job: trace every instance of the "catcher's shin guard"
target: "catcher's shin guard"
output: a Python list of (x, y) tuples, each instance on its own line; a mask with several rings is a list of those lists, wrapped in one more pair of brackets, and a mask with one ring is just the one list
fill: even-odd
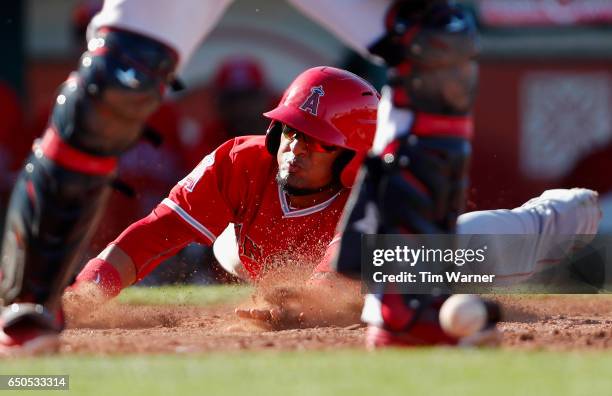
[[(360, 269), (359, 250), (353, 248), (361, 234), (426, 234), (455, 233), (457, 216), (463, 211), (466, 193), (472, 123), (469, 115), (474, 97), (477, 80), (477, 65), (475, 59), (478, 50), (476, 30), (472, 21), (462, 10), (445, 1), (426, 1), (396, 1), (389, 13), (387, 21), (388, 34), (371, 48), (372, 53), (383, 57), (390, 67), (390, 77), (379, 108), (378, 127), (373, 149), (362, 170), (363, 185), (353, 191), (343, 225), (344, 235), (336, 264), (337, 271), (347, 274), (358, 274)], [(368, 323), (368, 345), (374, 347), (386, 345), (413, 345), (456, 344), (458, 340), (444, 333), (440, 326), (438, 315), (441, 305), (447, 297), (434, 287), (429, 295), (399, 295), (386, 286), (367, 296), (362, 319)]]
[(467, 186), (467, 174), (471, 149), (472, 123), (470, 114), (477, 82), (477, 66), (475, 58), (478, 51), (477, 34), (472, 19), (461, 10), (445, 1), (397, 1), (390, 11), (387, 20), (388, 34), (372, 47), (372, 52), (384, 58), (390, 66), (389, 84), (384, 90), (379, 109), (378, 126), (373, 150), (362, 169), (362, 185), (353, 191), (343, 222), (344, 235), (336, 265), (339, 272), (350, 274), (360, 272), (359, 250), (353, 248), (363, 234), (393, 234), (406, 233), (423, 234), (454, 233), (456, 220), (463, 210)]
[(57, 306), (61, 293), (74, 273), (82, 248), (89, 240), (109, 194), (112, 175), (93, 175), (69, 170), (58, 165), (41, 154), (40, 149), (36, 149), (35, 153), (31, 155), (14, 188), (8, 210), (2, 249), (2, 279), (0, 285), (0, 292), (5, 304), (16, 301), (43, 304), (53, 311)]
[(35, 143), (33, 153), (27, 161), (14, 189), (8, 211), (2, 246), (0, 296), (5, 304), (16, 302), (31, 302), (43, 305), (50, 310), (56, 310), (62, 292), (72, 276), (84, 246), (88, 243), (109, 195), (109, 188), (115, 177), (118, 155), (125, 151), (140, 137), (146, 120), (159, 105), (166, 85), (172, 83), (172, 75), (178, 60), (173, 50), (154, 40), (134, 33), (117, 30), (101, 30), (88, 42), (88, 51), (83, 54), (79, 68), (61, 87), (53, 111), (50, 125), (41, 140)]

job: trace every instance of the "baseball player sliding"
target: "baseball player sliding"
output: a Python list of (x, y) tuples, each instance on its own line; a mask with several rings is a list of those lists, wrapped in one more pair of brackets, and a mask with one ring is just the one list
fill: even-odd
[[(366, 164), (362, 188), (356, 189), (345, 221), (346, 225), (335, 266), (342, 273), (354, 273), (356, 263), (347, 248), (362, 231), (354, 226), (370, 208), (376, 208), (375, 232), (455, 233), (456, 218), (463, 210), (472, 126), (470, 114), (477, 79), (476, 30), (470, 18), (449, 0), (290, 0), (295, 6), (339, 36), (357, 51), (383, 59), (390, 68), (389, 84), (383, 91), (376, 128), (374, 116), (378, 97), (368, 84), (350, 74), (327, 67), (308, 71), (296, 79), (296, 92), (287, 91), (279, 107), (266, 115), (273, 121), (266, 137), (246, 137), (229, 141), (208, 156), (148, 217), (131, 226), (79, 275), (79, 282), (98, 282), (107, 293), (114, 294), (148, 272), (158, 260), (193, 239), (210, 244), (230, 221), (234, 222), (244, 268), (254, 277), (285, 254), (308, 255), (313, 263), (324, 251), (345, 203), (351, 183), (375, 130), (374, 149)], [(62, 85), (47, 129), (33, 150), (15, 186), (8, 211), (2, 247), (0, 296), (10, 309), (4, 309), (0, 321), (0, 353), (42, 353), (56, 350), (63, 323), (60, 298), (72, 275), (84, 248), (97, 226), (116, 173), (118, 159), (141, 135), (145, 120), (158, 107), (166, 87), (178, 87), (175, 77), (232, 1), (228, 0), (183, 0), (177, 4), (161, 0), (108, 0), (90, 25), (87, 50), (82, 56), (77, 70)], [(381, 307), (395, 318), (411, 317), (410, 299), (388, 305), (383, 295)], [(410, 334), (413, 326), (388, 327), (402, 320), (372, 326), (383, 334)], [(437, 304), (425, 304), (435, 311)], [(425, 343), (437, 343), (431, 336)]]
[[(331, 261), (340, 239), (333, 237), (358, 169), (371, 145), (375, 130), (378, 94), (368, 83), (352, 73), (331, 67), (317, 67), (304, 72), (288, 87), (279, 105), (263, 115), (272, 120), (266, 136), (245, 136), (230, 140), (205, 157), (195, 169), (177, 185), (149, 216), (133, 224), (85, 267), (78, 276), (75, 292), (82, 286), (87, 294), (96, 289), (107, 298), (114, 297), (124, 288), (143, 278), (162, 261), (193, 241), (212, 245), (229, 223), (233, 223), (234, 241), (228, 245), (237, 250), (238, 263), (221, 262), (232, 273), (243, 274), (256, 283), (268, 272), (301, 266), (313, 272), (310, 282), (311, 293), (322, 292), (326, 288), (351, 292), (357, 297), (358, 282), (340, 276), (331, 269)], [(595, 233), (599, 217), (596, 194), (589, 189), (549, 191), (518, 209), (469, 213), (459, 218), (459, 229), (469, 233), (537, 234), (544, 230), (548, 233)], [(297, 320), (308, 321), (300, 314), (312, 307), (293, 307), (288, 311), (280, 296), (273, 296), (270, 307), (237, 310), (238, 316), (268, 321), (281, 326)], [(525, 257), (532, 270), (542, 257)], [(500, 267), (499, 274), (513, 270)]]

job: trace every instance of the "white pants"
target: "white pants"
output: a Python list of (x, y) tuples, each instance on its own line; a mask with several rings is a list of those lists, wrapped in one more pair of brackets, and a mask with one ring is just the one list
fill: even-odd
[[(179, 69), (187, 63), (200, 43), (215, 27), (232, 0), (180, 0), (176, 2), (165, 0), (106, 0), (101, 11), (92, 21), (89, 27), (89, 34), (101, 27), (117, 27), (149, 36), (172, 47), (178, 52), (180, 59)], [(367, 47), (384, 34), (384, 16), (392, 0), (288, 0), (299, 10), (335, 34), (349, 46), (363, 54), (367, 54)]]
[[(601, 217), (597, 193), (589, 189), (575, 189), (558, 189), (545, 191), (541, 196), (532, 199), (520, 207), (510, 210), (479, 211), (464, 214), (458, 218), (458, 234), (536, 235), (544, 236), (559, 235), (596, 235)], [(496, 280), (501, 284), (513, 284), (526, 279), (548, 266), (561, 262), (568, 251), (561, 251), (551, 238), (540, 238), (519, 251), (508, 244), (493, 240), (487, 255), (487, 262), (494, 264), (489, 270), (496, 275)], [(551, 242), (555, 246), (548, 246)], [(567, 245), (568, 250), (572, 247)]]

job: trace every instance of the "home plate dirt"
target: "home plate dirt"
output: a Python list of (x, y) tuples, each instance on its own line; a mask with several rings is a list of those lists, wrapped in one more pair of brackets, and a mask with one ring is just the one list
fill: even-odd
[[(363, 348), (364, 327), (358, 324), (315, 328), (272, 331), (252, 321), (237, 318), (234, 313), (235, 305), (207, 307), (179, 306), (137, 306), (109, 304), (94, 314), (83, 315), (77, 319), (69, 317), (68, 328), (62, 335), (62, 353), (114, 354), (137, 353), (193, 353), (214, 351), (273, 350), (308, 350), (346, 348)], [(502, 348), (561, 350), (578, 350), (612, 348), (612, 299), (608, 296), (568, 296), (535, 297), (509, 296), (498, 297), (505, 310), (506, 320), (498, 325), (503, 334)]]

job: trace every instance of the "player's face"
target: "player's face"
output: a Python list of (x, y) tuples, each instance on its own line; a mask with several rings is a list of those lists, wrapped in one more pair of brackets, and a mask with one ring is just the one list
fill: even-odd
[(283, 126), (277, 158), (279, 169), (279, 173), (278, 177), (289, 186), (293, 188), (306, 189), (315, 189), (326, 186), (332, 182), (333, 176), (332, 165), (343, 149), (339, 147), (327, 145), (301, 132), (294, 130), (287, 126)]

